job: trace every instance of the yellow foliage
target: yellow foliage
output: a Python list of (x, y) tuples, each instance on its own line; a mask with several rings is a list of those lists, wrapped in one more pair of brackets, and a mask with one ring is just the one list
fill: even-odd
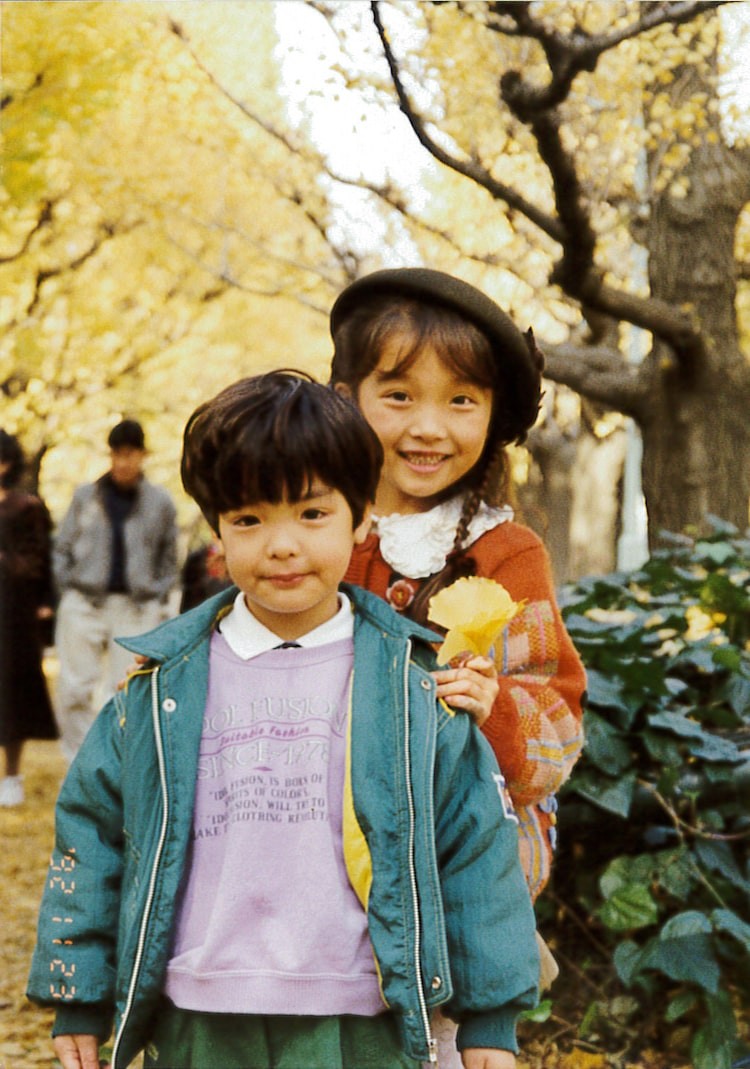
[[(182, 423), (196, 403), (237, 377), (263, 366), (295, 365), (325, 374), (330, 351), (324, 315), (335, 286), (321, 269), (330, 254), (325, 239), (293, 197), (296, 187), (312, 187), (311, 170), (214, 87), (198, 63), (214, 61), (229, 90), (270, 119), (283, 113), (274, 56), (275, 39), (271, 5), (170, 3), (158, 2), (64, 2), (2, 5), (5, 163), (0, 190), (0, 381), (18, 384), (2, 415), (4, 425), (21, 434), (27, 449), (46, 443), (41, 487), (58, 516), (80, 478), (100, 473), (107, 429), (122, 412), (144, 420), (152, 448), (152, 467), (180, 497), (176, 460)], [(218, 27), (231, 63), (224, 69), (210, 27)], [(170, 20), (181, 23), (184, 37), (173, 32)]]

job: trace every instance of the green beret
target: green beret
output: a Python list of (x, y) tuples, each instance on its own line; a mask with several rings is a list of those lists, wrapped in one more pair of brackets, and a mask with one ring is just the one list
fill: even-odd
[(496, 362), (497, 388), (506, 398), (508, 411), (513, 423), (511, 440), (522, 440), (537, 418), (541, 396), (541, 379), (544, 361), (530, 330), (524, 335), (502, 309), (484, 293), (469, 283), (443, 272), (424, 268), (400, 268), (380, 270), (357, 279), (340, 293), (331, 310), (330, 326), (333, 336), (341, 323), (358, 307), (361, 300), (377, 293), (392, 291), (395, 295), (420, 299), (433, 304), (446, 306), (458, 312), (474, 323), (489, 339)]

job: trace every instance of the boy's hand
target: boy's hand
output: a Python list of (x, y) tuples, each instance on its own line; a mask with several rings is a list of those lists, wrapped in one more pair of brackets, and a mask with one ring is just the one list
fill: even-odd
[(462, 1053), (462, 1062), (465, 1069), (515, 1069), (516, 1065), (515, 1055), (509, 1051), (492, 1048), (467, 1048)]
[(494, 662), (489, 658), (465, 653), (453, 659), (449, 668), (437, 670), (432, 673), (437, 685), (437, 695), (453, 707), (468, 712), (480, 728), (489, 716), (498, 693), (497, 670)]
[[(64, 1069), (100, 1069), (99, 1053), (99, 1040), (95, 1035), (83, 1034), (68, 1034), (66, 1035), (59, 1035), (53, 1039), (53, 1046), (56, 1055)], [(104, 1069), (109, 1069), (105, 1065)]]

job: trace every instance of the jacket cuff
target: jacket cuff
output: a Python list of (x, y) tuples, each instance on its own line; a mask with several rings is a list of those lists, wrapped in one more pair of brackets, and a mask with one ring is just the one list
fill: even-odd
[(112, 1024), (112, 1012), (102, 1004), (80, 1004), (75, 1005), (62, 1006), (57, 1009), (52, 1030), (52, 1036), (77, 1034), (82, 1035), (95, 1035), (102, 1043), (110, 1036)]
[(475, 1014), (462, 1019), (458, 1029), (456, 1044), (459, 1051), (471, 1048), (491, 1048), (518, 1053), (518, 1046), (516, 1038), (516, 1023), (519, 1010), (515, 1007), (506, 1007), (483, 1013)]

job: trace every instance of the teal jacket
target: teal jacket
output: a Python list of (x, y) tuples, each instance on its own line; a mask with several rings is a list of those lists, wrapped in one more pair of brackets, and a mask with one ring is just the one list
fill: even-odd
[[(517, 1013), (535, 1004), (539, 965), (532, 908), (519, 863), (516, 826), (503, 798), (502, 783), (491, 748), (466, 715), (455, 715), (434, 697), (432, 633), (401, 617), (374, 594), (344, 586), (355, 607), (354, 658), (350, 716), (350, 744), (344, 803), (345, 858), (351, 883), (365, 906), (384, 998), (395, 1015), (405, 1051), (415, 1059), (435, 1058), (428, 1016), (437, 1004), (460, 1022), (459, 1046), (514, 1049)], [(54, 1034), (87, 1033), (107, 1038), (115, 1026), (114, 1069), (124, 1069), (147, 1042), (162, 988), (190, 837), (197, 762), (207, 684), (211, 631), (236, 596), (235, 587), (124, 645), (153, 661), (101, 710), (65, 780), (56, 807), (56, 841), (42, 904), (28, 991), (32, 1001), (57, 1007)]]

